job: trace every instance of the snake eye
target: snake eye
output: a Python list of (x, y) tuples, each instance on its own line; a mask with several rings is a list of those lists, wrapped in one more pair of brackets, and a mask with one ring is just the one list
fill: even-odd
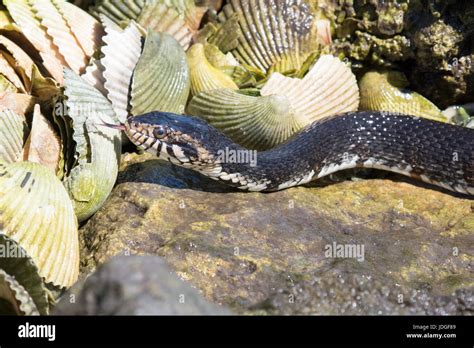
[(158, 126), (153, 129), (153, 134), (156, 138), (160, 139), (166, 136), (167, 132), (165, 128), (162, 126)]

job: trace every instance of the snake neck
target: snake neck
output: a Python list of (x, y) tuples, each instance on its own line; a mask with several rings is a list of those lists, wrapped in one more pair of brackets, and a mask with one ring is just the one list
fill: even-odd
[[(373, 168), (394, 172), (451, 190), (466, 194), (474, 194), (474, 130), (414, 117), (382, 112), (359, 112), (328, 118), (312, 124), (280, 146), (264, 152), (252, 152), (228, 141), (218, 154), (224, 154), (223, 158), (218, 156), (220, 162), (212, 177), (235, 187), (251, 191), (272, 191), (303, 184), (341, 170), (352, 168)], [(233, 153), (237, 157), (228, 157)]]

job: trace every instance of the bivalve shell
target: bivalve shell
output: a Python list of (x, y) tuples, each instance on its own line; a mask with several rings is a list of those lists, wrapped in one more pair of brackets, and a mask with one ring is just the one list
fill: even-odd
[(37, 266), (40, 274), (46, 282), (50, 282), (57, 286), (64, 287), (70, 286), (77, 280), (79, 267), (78, 226), (72, 204), (66, 191), (58, 178), (48, 169), (39, 164), (30, 162), (18, 162), (9, 164), (0, 164), (0, 226), (2, 226), (2, 232), (14, 240), (23, 247), (32, 258)]

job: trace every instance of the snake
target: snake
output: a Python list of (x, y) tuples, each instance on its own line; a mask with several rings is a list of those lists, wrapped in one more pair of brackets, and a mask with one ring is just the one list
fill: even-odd
[(130, 117), (121, 127), (133, 144), (163, 160), (198, 172), (210, 178), (239, 189), (249, 191), (276, 191), (310, 182), (342, 170), (354, 168), (372, 168), (401, 174), (447, 190), (467, 195), (474, 195), (474, 129), (403, 114), (379, 111), (361, 111), (326, 117), (307, 126), (280, 145), (265, 151), (258, 152), (243, 148), (217, 129), (198, 117), (156, 111)]

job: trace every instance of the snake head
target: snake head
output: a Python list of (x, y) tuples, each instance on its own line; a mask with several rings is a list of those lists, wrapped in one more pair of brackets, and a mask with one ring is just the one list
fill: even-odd
[(135, 145), (157, 156), (161, 159), (168, 160), (176, 164), (187, 165), (194, 163), (202, 165), (213, 162), (217, 151), (221, 145), (223, 140), (227, 139), (224, 135), (201, 119), (195, 117), (179, 115), (165, 112), (153, 112), (129, 118), (124, 125), (126, 134)]

